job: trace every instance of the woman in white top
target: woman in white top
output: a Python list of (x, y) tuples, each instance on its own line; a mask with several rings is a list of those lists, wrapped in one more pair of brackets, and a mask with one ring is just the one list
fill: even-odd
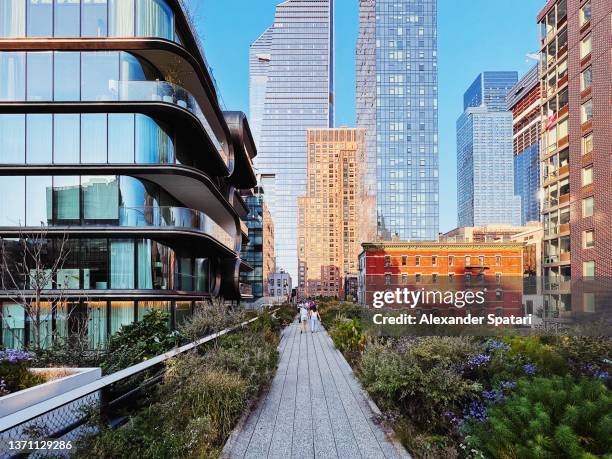
[(300, 319), (302, 330), (301, 328), (300, 333), (307, 332), (309, 316), (310, 314), (304, 303), (303, 302), (300, 306)]

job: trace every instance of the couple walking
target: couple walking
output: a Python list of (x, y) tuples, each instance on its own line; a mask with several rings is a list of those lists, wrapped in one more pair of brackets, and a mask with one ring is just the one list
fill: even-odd
[(299, 303), (301, 328), (300, 333), (304, 333), (308, 331), (308, 324), (310, 321), (310, 329), (311, 333), (318, 331), (319, 325), (321, 319), (320, 314), (317, 310), (315, 303), (312, 301), (308, 300), (303, 302)]

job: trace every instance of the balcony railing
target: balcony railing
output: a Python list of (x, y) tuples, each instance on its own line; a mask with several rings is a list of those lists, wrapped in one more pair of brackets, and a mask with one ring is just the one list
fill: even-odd
[(175, 84), (165, 81), (124, 81), (110, 80), (109, 87), (112, 92), (118, 94), (118, 100), (123, 101), (156, 101), (173, 104), (181, 107), (191, 112), (200, 122), (222, 158), (225, 164), (229, 167), (229, 160), (228, 146), (219, 140), (203, 112), (194, 96), (185, 89)]
[(241, 296), (245, 297), (246, 296), (251, 296), (253, 295), (252, 286), (250, 283), (240, 282), (239, 284), (239, 288)]
[(119, 207), (119, 226), (140, 227), (183, 228), (198, 231), (206, 234), (214, 238), (232, 251), (236, 250), (235, 238), (224, 230), (224, 229), (203, 212), (188, 208), (174, 207)]

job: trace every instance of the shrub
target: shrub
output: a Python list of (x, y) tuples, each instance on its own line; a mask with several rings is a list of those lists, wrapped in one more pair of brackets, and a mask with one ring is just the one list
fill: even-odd
[(106, 373), (111, 373), (135, 364), (165, 352), (178, 345), (181, 340), (180, 332), (168, 330), (169, 313), (153, 310), (144, 316), (142, 320), (133, 324), (125, 325), (114, 335), (110, 339), (108, 345), (108, 357), (103, 363), (103, 368)]
[(4, 395), (21, 390), (43, 383), (44, 379), (40, 376), (30, 372), (28, 369), (33, 358), (33, 354), (26, 351), (9, 349), (0, 352), (0, 395)]
[(356, 319), (342, 319), (335, 322), (329, 331), (329, 333), (336, 347), (350, 359), (356, 358), (360, 351), (364, 342), (364, 338), (360, 321)]
[(203, 306), (198, 307), (194, 310), (194, 314), (185, 321), (179, 328), (180, 332), (192, 341), (235, 325), (245, 320), (244, 310), (228, 307), (222, 299), (216, 298), (211, 301), (205, 302)]
[(276, 311), (276, 316), (279, 320), (281, 325), (285, 326), (293, 322), (297, 315), (297, 309), (291, 304), (285, 303), (279, 307), (277, 313)]
[(559, 352), (558, 347), (551, 343), (547, 342), (546, 337), (530, 336), (532, 337), (518, 337), (506, 338), (505, 342), (510, 346), (509, 355), (513, 357), (517, 356), (528, 362), (533, 363), (545, 374), (554, 375), (563, 375), (567, 373), (568, 369), (567, 362)]
[(583, 458), (609, 454), (612, 449), (612, 398), (608, 389), (599, 380), (583, 378), (578, 380), (569, 376), (553, 376), (549, 378), (540, 377), (520, 379), (515, 392), (507, 399), (506, 403), (493, 405), (488, 408), (488, 420), (484, 422), (470, 422), (465, 425), (468, 443), (487, 455), (496, 458)]
[(467, 356), (479, 350), (476, 343), (464, 338), (439, 338), (420, 338), (409, 341), (402, 341), (394, 347), (377, 344), (369, 345), (362, 355), (360, 370), (360, 378), (365, 388), (385, 410), (398, 410), (402, 416), (409, 418), (414, 424), (432, 433), (443, 433), (448, 422), (443, 415), (445, 411), (459, 408), (481, 391), (481, 385), (463, 377), (460, 369)]

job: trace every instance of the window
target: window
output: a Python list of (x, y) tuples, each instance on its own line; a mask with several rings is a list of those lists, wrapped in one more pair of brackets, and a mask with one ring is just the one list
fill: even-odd
[(465, 265), (467, 266), (471, 266), (471, 256), (466, 256), (465, 259)]
[(593, 134), (589, 132), (582, 140), (582, 155), (587, 154), (592, 152), (593, 148)]
[(566, 137), (568, 134), (568, 119), (564, 120), (558, 124), (558, 139), (562, 139)]
[(385, 274), (384, 277), (384, 281), (385, 285), (391, 285), (391, 274)]
[(25, 224), (28, 226), (37, 227), (44, 223), (46, 225), (51, 218), (51, 199), (52, 177), (48, 176), (30, 176), (26, 178), (26, 220)]
[(592, 99), (590, 99), (581, 105), (581, 123), (589, 122), (592, 118)]
[(503, 273), (496, 273), (496, 282), (497, 284), (501, 284), (502, 274)]
[[(21, 114), (0, 114), (0, 163), (5, 164), (25, 164), (25, 115)], [(0, 181), (5, 179), (7, 177), (2, 177)]]
[(496, 266), (501, 266), (502, 262), (502, 257), (498, 255), (498, 256), (495, 257), (496, 261)]
[(471, 277), (472, 277), (471, 273), (466, 273), (465, 275), (465, 279), (466, 283), (470, 283), (471, 281)]
[(583, 247), (586, 248), (590, 248), (594, 247), (595, 242), (594, 239), (594, 230), (587, 230), (583, 232)]
[(503, 296), (503, 293), (501, 289), (496, 289), (496, 300), (501, 300)]
[(484, 256), (480, 256), (478, 257), (479, 263), (480, 266), (484, 266)]
[(19, 52), (0, 52), (0, 101), (21, 101), (25, 100), (25, 53)]
[(107, 0), (83, 0), (82, 11), (82, 36), (91, 37), (103, 37), (107, 36)]
[(56, 114), (54, 117), (54, 164), (79, 164), (80, 132), (80, 122), (78, 114)]
[(580, 27), (582, 27), (591, 20), (591, 3), (590, 1), (586, 3), (580, 8), (579, 15), (579, 21)]
[(586, 167), (582, 169), (582, 186), (586, 186), (592, 184), (593, 178), (593, 166), (591, 165)]
[(454, 273), (450, 273), (449, 272), (448, 277), (450, 283), (454, 282), (454, 275), (455, 277)]
[(81, 163), (107, 163), (107, 123), (106, 114), (81, 114)]
[(117, 220), (119, 217), (118, 213), (119, 207), (118, 198), (119, 200), (119, 190), (117, 177), (113, 176), (84, 177), (81, 178), (81, 185), (83, 196), (83, 214), (84, 219), (93, 220)]
[(14, 176), (4, 176), (0, 181), (0, 226), (15, 226), (13, 227), (23, 226), (25, 218), (24, 212), (25, 210), (25, 182), (24, 177)]
[(422, 275), (420, 274), (415, 274), (415, 283), (420, 284), (422, 280)]
[(588, 217), (593, 216), (594, 212), (594, 198), (592, 197), (588, 197), (584, 199), (583, 198), (582, 205), (583, 217)]
[(580, 58), (582, 59), (589, 55), (590, 54), (592, 49), (592, 45), (591, 34), (589, 34), (582, 39), (580, 43)]
[(51, 114), (28, 114), (26, 117), (27, 128), (26, 145), (27, 156), (26, 160), (28, 164), (48, 164), (52, 163), (52, 139), (53, 119)]
[(385, 256), (385, 265), (383, 266), (388, 267), (392, 266), (391, 265), (391, 260), (390, 256)]
[(24, 0), (5, 0), (1, 3), (0, 26), (0, 37), (7, 38), (24, 37), (25, 35), (26, 6)]
[(407, 284), (408, 282), (408, 275), (406, 274), (402, 274), (401, 277), (402, 284)]
[(70, 52), (54, 52), (54, 77), (53, 81), (54, 87), (54, 101), (76, 101), (80, 100), (80, 53)]
[(27, 37), (52, 37), (52, 30), (53, 26), (52, 22), (53, 12), (53, 0), (28, 0), (27, 19)]
[(402, 256), (402, 266), (406, 266), (407, 264), (407, 256)]
[(52, 53), (48, 52), (33, 52), (27, 54), (27, 82), (26, 86), (27, 96), (27, 100), (32, 101), (50, 101), (53, 99), (52, 94)]
[[(55, 37), (77, 37), (81, 35), (80, 26), (80, 0), (55, 0), (54, 19), (54, 23), (55, 27), (54, 34)], [(84, 32), (82, 36), (86, 36)]]
[(437, 266), (437, 256), (432, 256), (432, 266)]
[(119, 79), (119, 54), (116, 52), (83, 52), (81, 56), (82, 78), (81, 76), (82, 95), (81, 99), (87, 101), (105, 101), (118, 99), (117, 87), (117, 83)]
[(53, 179), (53, 220), (65, 221), (67, 220), (71, 221), (80, 219), (80, 190), (79, 177), (69, 176), (55, 176)]
[(591, 66), (588, 66), (581, 74), (581, 81), (580, 79), (581, 87), (581, 91), (583, 91), (591, 87), (592, 83), (592, 70)]
[(567, 87), (565, 88), (559, 92), (558, 97), (558, 106), (559, 110), (560, 110), (568, 105), (568, 89)]
[(420, 256), (416, 256), (415, 259), (415, 264), (416, 266), (420, 266), (420, 260), (421, 262)]
[(137, 36), (142, 37), (160, 37), (173, 40), (173, 13), (169, 6), (162, 0), (138, 0), (137, 5), (138, 16), (137, 21)]
[[(567, 73), (567, 59), (565, 59), (560, 61), (557, 65), (557, 76), (559, 80), (564, 77)], [(556, 82), (553, 82), (552, 85), (556, 84)]]
[(449, 266), (454, 266), (454, 256), (449, 256), (448, 258), (448, 262)]
[(583, 262), (583, 276), (586, 277), (594, 277), (595, 275), (595, 262), (593, 261), (585, 261), (587, 262)]
[(432, 283), (437, 283), (438, 278), (438, 274), (434, 274), (436, 273), (432, 274)]

